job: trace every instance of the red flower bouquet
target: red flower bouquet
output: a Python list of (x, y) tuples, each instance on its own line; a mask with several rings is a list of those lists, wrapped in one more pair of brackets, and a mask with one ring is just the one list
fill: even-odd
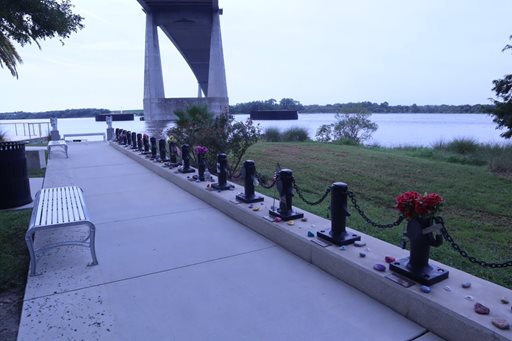
[(406, 219), (428, 219), (433, 218), (436, 213), (439, 212), (444, 202), (444, 198), (436, 193), (426, 194), (423, 196), (416, 192), (412, 191), (403, 193), (396, 198), (396, 207)]

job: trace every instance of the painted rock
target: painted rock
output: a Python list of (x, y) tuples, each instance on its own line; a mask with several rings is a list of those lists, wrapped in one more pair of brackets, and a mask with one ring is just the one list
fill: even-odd
[(300, 219), (302, 220), (300, 221), (306, 222), (309, 220), (305, 217), (304, 217)]
[(451, 292), (452, 290), (450, 286), (446, 286), (442, 288), (444, 289), (444, 290), (448, 292)]
[(474, 307), (474, 311), (479, 314), (486, 315), (490, 313), (490, 309), (487, 307), (479, 303), (475, 303)]
[(466, 289), (471, 287), (471, 282), (465, 282), (461, 284), (462, 287)]
[(283, 220), (279, 217), (275, 217), (274, 220), (274, 222), (280, 222)]
[(367, 256), (366, 255), (364, 252), (360, 252), (359, 255), (362, 259), (363, 258)]
[(373, 267), (373, 269), (380, 272), (384, 272), (386, 269), (385, 265), (381, 264), (375, 264)]
[(260, 207), (253, 207), (252, 210), (256, 212), (256, 211), (260, 211)]
[(363, 247), (367, 244), (365, 242), (361, 241), (355, 241), (354, 244), (355, 246), (359, 247)]
[(473, 301), (474, 299), (474, 297), (470, 295), (467, 295), (463, 298), (469, 301)]
[(505, 297), (502, 297), (500, 300), (501, 303), (505, 304), (509, 304), (509, 300)]
[(250, 209), (254, 208), (253, 207), (253, 205), (251, 204), (247, 207)]
[(492, 324), (496, 327), (503, 330), (506, 330), (510, 329), (510, 325), (508, 321), (506, 319), (502, 318), (495, 318), (493, 319), (492, 320)]
[(346, 247), (342, 245), (343, 246), (338, 247), (340, 248), (338, 249), (343, 251), (346, 250)]
[(391, 263), (395, 262), (396, 259), (395, 258), (390, 256), (386, 256), (385, 258), (385, 262), (387, 263)]
[(296, 223), (295, 222), (294, 220), (291, 220), (287, 221), (287, 224), (291, 226), (292, 226)]
[(309, 231), (308, 230), (307, 236), (310, 237), (314, 237), (315, 235), (313, 232)]
[(423, 285), (421, 287), (420, 285), (420, 290), (424, 293), (429, 293), (431, 292), (431, 288), (429, 286)]

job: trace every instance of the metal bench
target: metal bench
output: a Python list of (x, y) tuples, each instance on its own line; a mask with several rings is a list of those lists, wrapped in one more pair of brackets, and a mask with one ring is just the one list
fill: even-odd
[(63, 148), (67, 159), (68, 157), (68, 146), (65, 140), (58, 140), (54, 141), (49, 141), (48, 144), (47, 148), (48, 150), (48, 158), (50, 158), (52, 148), (58, 147)]
[[(76, 186), (69, 186), (65, 187), (45, 188), (37, 192), (31, 219), (25, 237), (31, 260), (30, 276), (36, 275), (37, 259), (36, 253), (57, 247), (70, 245), (86, 247), (90, 248), (92, 259), (91, 265), (98, 265), (95, 250), (95, 225), (90, 221), (83, 197), (83, 193), (82, 189)], [(79, 225), (87, 225), (89, 228), (88, 236), (82, 240), (57, 242), (48, 244), (37, 249), (34, 249), (34, 235), (38, 231)]]

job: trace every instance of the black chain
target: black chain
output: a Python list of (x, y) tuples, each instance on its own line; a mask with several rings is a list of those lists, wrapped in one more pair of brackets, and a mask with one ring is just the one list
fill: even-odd
[(512, 266), (512, 260), (499, 263), (492, 263), (480, 260), (474, 257), (469, 255), (461, 246), (456, 243), (451, 235), (450, 235), (445, 227), (442, 217), (435, 217), (436, 223), (442, 224), (441, 232), (444, 238), (450, 243), (454, 250), (455, 250), (464, 258), (468, 259), (472, 263), (478, 264), (482, 267), (497, 268), (503, 268)]
[(404, 218), (401, 214), (396, 221), (392, 223), (386, 224), (381, 224), (377, 223), (370, 219), (360, 207), (357, 203), (357, 201), (353, 192), (349, 191), (348, 193), (348, 197), (350, 198), (353, 205), (356, 210), (366, 222), (374, 227), (383, 229), (386, 228), (392, 228), (398, 226), (403, 222)]
[(278, 178), (274, 177), (272, 183), (269, 185), (268, 186), (264, 184), (264, 180), (263, 182), (259, 174), (256, 173), (256, 178), (258, 181), (260, 186), (266, 189), (270, 189), (273, 188), (276, 183), (277, 179)]
[(295, 179), (292, 179), (292, 183), (294, 188), (299, 196), (303, 201), (309, 205), (314, 206), (319, 204), (324, 201), (327, 196), (331, 191), (331, 186), (327, 187), (324, 193), (321, 197), (321, 198), (316, 201), (310, 201), (306, 199), (303, 195), (301, 190), (297, 184), (296, 185)]

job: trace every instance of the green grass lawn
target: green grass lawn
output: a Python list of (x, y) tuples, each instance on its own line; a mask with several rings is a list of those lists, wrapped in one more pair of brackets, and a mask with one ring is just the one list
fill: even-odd
[(24, 291), (29, 262), (29, 257), (26, 245), (24, 239), (25, 233), (27, 229), (32, 209), (26, 209), (24, 210), (6, 211), (0, 212), (0, 292), (9, 289), (16, 288)]
[[(317, 199), (331, 183), (339, 181), (346, 182), (357, 197), (360, 205), (373, 220), (383, 223), (395, 221), (399, 214), (394, 208), (396, 196), (405, 191), (436, 192), (443, 196), (446, 202), (442, 214), (449, 232), (471, 255), (492, 262), (498, 262), (512, 259), (511, 245), (512, 241), (512, 179), (491, 174), (487, 165), (469, 165), (411, 155), (408, 150), (370, 148), (309, 142), (299, 143), (258, 143), (250, 148), (245, 158), (255, 160), (258, 172), (270, 176), (275, 172), (277, 162), (284, 168), (292, 168), (296, 182), (310, 201)], [(466, 261), (445, 242), (440, 248), (432, 248), (431, 258), (512, 289), (512, 268), (496, 269), (486, 269)], [(347, 223), (351, 227), (396, 245), (398, 245), (406, 223), (391, 230), (380, 230), (366, 224), (350, 205), (352, 214)], [(326, 216), (330, 199), (317, 206), (309, 206), (295, 196), (294, 205), (321, 216)], [(275, 197), (275, 190), (265, 190), (260, 185), (256, 190)]]

